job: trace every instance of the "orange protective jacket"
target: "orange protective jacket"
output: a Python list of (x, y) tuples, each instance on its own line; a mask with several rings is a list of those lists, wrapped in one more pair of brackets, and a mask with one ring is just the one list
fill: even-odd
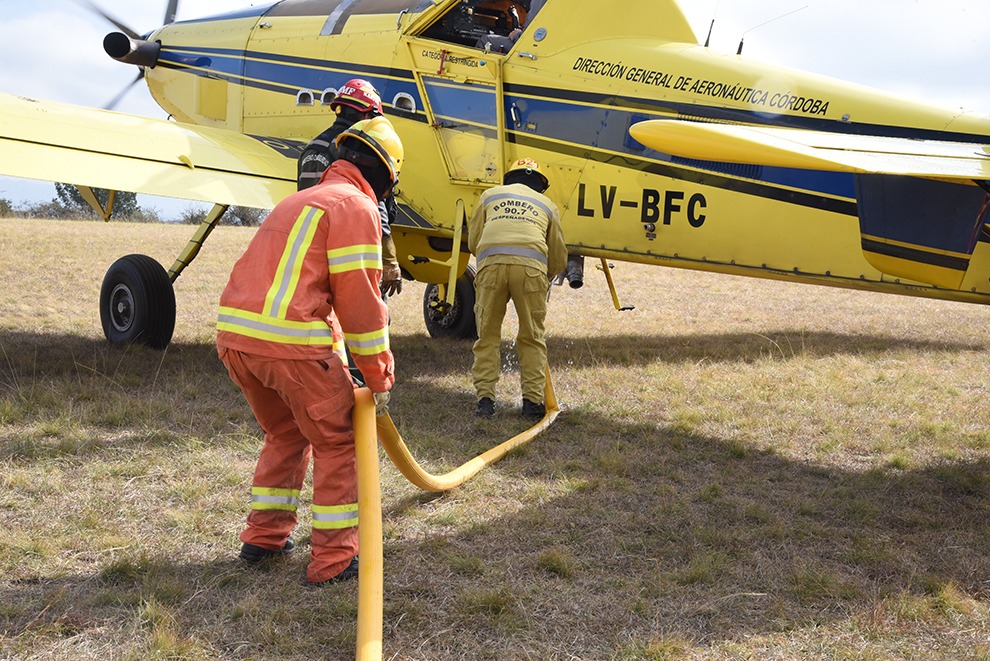
[(372, 392), (387, 392), (394, 383), (394, 364), (388, 337), (388, 310), (380, 295), (381, 261), (381, 222), (375, 194), (355, 165), (338, 159), (323, 175), (320, 184), (296, 193), (283, 200), (264, 221), (242, 257), (236, 262), (219, 304), (217, 346), (261, 356), (290, 359), (325, 359), (341, 349), (341, 334)]

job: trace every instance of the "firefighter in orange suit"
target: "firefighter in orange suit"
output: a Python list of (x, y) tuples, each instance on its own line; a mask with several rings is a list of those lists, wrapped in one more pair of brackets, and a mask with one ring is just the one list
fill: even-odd
[(524, 158), (515, 162), (503, 178), (503, 185), (484, 191), (468, 224), (470, 250), (477, 259), (475, 315), (479, 337), (473, 347), (474, 359), (472, 374), (478, 398), (477, 416), (487, 417), (495, 414), (495, 390), (499, 379), (501, 327), (509, 299), (513, 302), (518, 318), (517, 350), (519, 357), (522, 392), (522, 415), (538, 419), (546, 413), (544, 400), (546, 352), (544, 328), (549, 280), (566, 267), (567, 252), (560, 223), (560, 213), (555, 204), (543, 194), (549, 188), (549, 182), (532, 159)]
[(236, 264), (220, 300), (217, 342), (219, 354), (235, 383), (241, 388), (265, 435), (252, 484), (251, 507), (243, 533), (240, 558), (256, 563), (293, 550), (291, 534), (296, 525), (300, 493), (311, 455), (313, 460), (312, 551), (306, 580), (317, 585), (357, 576), (358, 536), (356, 466), (351, 414), (354, 403), (354, 388), (342, 357), (345, 342), (375, 396), (378, 413), (382, 415), (395, 374), (388, 336), (388, 310), (380, 295), (382, 230), (378, 204), (395, 187), (403, 156), (402, 144), (386, 117), (378, 117), (356, 123), (337, 137), (338, 157), (324, 173), (319, 184), (291, 195), (274, 208)]

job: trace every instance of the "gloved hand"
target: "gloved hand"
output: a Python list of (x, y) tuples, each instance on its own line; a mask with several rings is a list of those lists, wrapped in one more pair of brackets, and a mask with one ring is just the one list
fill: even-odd
[(388, 412), (388, 404), (390, 397), (390, 392), (383, 392), (381, 393), (373, 393), (375, 404), (375, 413), (376, 417), (380, 417), (384, 415)]
[(397, 262), (383, 262), (382, 278), (380, 288), (382, 293), (389, 296), (400, 293), (402, 289), (402, 279), (400, 267)]

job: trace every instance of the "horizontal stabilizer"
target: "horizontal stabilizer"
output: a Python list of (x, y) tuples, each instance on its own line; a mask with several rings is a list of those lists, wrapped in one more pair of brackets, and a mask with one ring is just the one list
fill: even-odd
[(690, 159), (866, 174), (890, 174), (943, 179), (974, 180), (990, 180), (990, 154), (982, 144), (858, 135), (794, 129), (703, 123), (678, 120), (651, 120), (635, 124), (629, 130), (631, 136), (645, 146), (660, 152)]

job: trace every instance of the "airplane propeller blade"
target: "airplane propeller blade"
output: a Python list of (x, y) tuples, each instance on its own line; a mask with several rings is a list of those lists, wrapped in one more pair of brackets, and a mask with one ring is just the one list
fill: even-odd
[(144, 68), (140, 68), (137, 77), (134, 79), (109, 102), (103, 106), (103, 110), (113, 110), (131, 89), (144, 78), (145, 72)]
[(95, 4), (89, 0), (74, 0), (78, 4), (87, 7), (92, 11), (100, 16), (118, 28), (119, 30), (133, 39), (141, 39), (141, 35), (137, 34), (136, 32), (107, 13)]
[(170, 24), (174, 22), (177, 10), (178, 0), (169, 0), (166, 10), (164, 21), (164, 25)]

